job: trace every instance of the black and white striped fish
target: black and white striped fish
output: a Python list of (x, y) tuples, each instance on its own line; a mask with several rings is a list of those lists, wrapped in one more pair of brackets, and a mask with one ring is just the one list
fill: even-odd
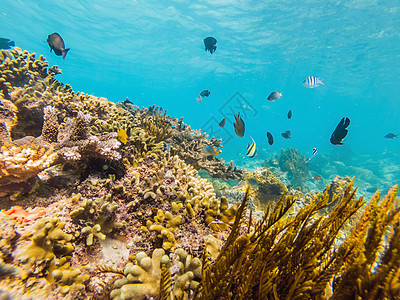
[(312, 88), (316, 87), (320, 85), (324, 85), (325, 84), (321, 81), (324, 80), (319, 78), (320, 77), (309, 76), (303, 81), (303, 85), (308, 88)]
[(252, 140), (252, 144), (247, 146), (247, 151), (246, 156), (251, 157), (249, 158), (253, 158), (256, 154), (257, 150), (256, 148), (256, 144), (253, 138), (251, 136)]

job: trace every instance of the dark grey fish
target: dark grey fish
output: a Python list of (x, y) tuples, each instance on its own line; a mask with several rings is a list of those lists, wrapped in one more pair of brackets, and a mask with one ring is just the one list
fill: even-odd
[(65, 48), (65, 45), (63, 40), (61, 36), (57, 33), (53, 33), (48, 36), (47, 41), (50, 47), (50, 53), (53, 49), (54, 53), (58, 56), (62, 56), (64, 60), (67, 53), (70, 49), (69, 48)]
[(387, 139), (393, 139), (400, 135), (400, 134), (389, 133), (385, 135), (384, 138)]
[(204, 39), (205, 51), (209, 51), (211, 54), (215, 52), (217, 47), (216, 45), (217, 41), (215, 38), (211, 37), (208, 37)]
[(226, 122), (226, 118), (225, 118), (222, 120), (221, 121), (219, 124), (219, 127), (222, 128), (224, 127)]
[(275, 142), (274, 141), (272, 134), (269, 132), (267, 132), (267, 136), (269, 145), (271, 145)]
[(256, 179), (252, 178), (248, 178), (247, 181), (248, 184), (250, 184), (251, 188), (258, 188), (259, 185)]
[(125, 104), (133, 104), (131, 105), (135, 104), (131, 101), (130, 101), (128, 97), (122, 102)]
[(286, 139), (290, 139), (291, 137), (291, 131), (289, 130), (284, 131), (286, 132), (281, 133), (281, 136), (285, 138)]
[(210, 91), (208, 90), (203, 90), (202, 92), (201, 90), (200, 96), (204, 97), (208, 97), (210, 95)]
[(239, 111), (238, 116), (233, 116), (235, 117), (235, 121), (234, 126), (236, 135), (239, 137), (243, 137), (244, 135), (245, 130), (245, 126), (244, 122), (240, 116), (240, 112)]
[(346, 129), (350, 124), (350, 119), (346, 117), (343, 117), (332, 134), (330, 140), (331, 143), (335, 145), (340, 145), (344, 144), (342, 142), (348, 133), (348, 130)]
[(366, 187), (366, 192), (371, 193), (375, 193), (377, 190), (377, 188), (375, 187), (368, 187), (367, 189)]
[(292, 117), (292, 110), (289, 110), (287, 116), (288, 119), (291, 119)]
[(10, 49), (10, 48), (15, 46), (15, 45), (14, 41), (10, 41), (12, 40), (5, 38), (1, 38), (0, 36), (0, 49)]

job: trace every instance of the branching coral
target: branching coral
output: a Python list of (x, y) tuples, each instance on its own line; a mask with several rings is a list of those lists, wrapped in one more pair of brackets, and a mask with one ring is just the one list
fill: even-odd
[(193, 130), (180, 119), (172, 118), (166, 115), (166, 110), (163, 114), (162, 108), (151, 106), (146, 109), (140, 109), (131, 105), (123, 104), (118, 104), (122, 107), (128, 110), (134, 117), (139, 127), (143, 128), (148, 135), (154, 138), (155, 142), (164, 141), (165, 144), (170, 143), (169, 150), (172, 155), (177, 155), (187, 163), (191, 165), (198, 170), (203, 169), (207, 171), (212, 176), (216, 178), (229, 179), (237, 179), (243, 177), (243, 171), (234, 167), (232, 162), (226, 167), (224, 160), (216, 158), (215, 156), (207, 156), (203, 151), (203, 147), (208, 146), (219, 148), (223, 147), (221, 141), (213, 137), (208, 140), (208, 134), (200, 132), (202, 130)]
[(91, 246), (97, 240), (102, 240), (106, 239), (106, 235), (116, 229), (121, 227), (124, 225), (113, 220), (115, 217), (115, 212), (118, 208), (118, 205), (113, 201), (111, 201), (111, 194), (107, 195), (104, 199), (100, 198), (91, 199), (83, 198), (81, 194), (77, 194), (72, 197), (71, 203), (80, 205), (70, 213), (72, 219), (77, 223), (81, 225), (81, 232), (86, 238), (86, 245)]
[(125, 267), (124, 274), (127, 278), (120, 279), (115, 282), (115, 288), (111, 293), (111, 298), (115, 300), (123, 299), (142, 300), (152, 297), (158, 296), (161, 276), (161, 264), (170, 264), (170, 260), (165, 254), (163, 249), (157, 249), (153, 251), (152, 259), (143, 252), (141, 252), (136, 255), (137, 265), (129, 262)]

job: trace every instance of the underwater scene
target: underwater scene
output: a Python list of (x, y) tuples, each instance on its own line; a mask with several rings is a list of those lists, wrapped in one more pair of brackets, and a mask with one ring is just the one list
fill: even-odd
[(163, 299), (400, 299), (400, 201), (397, 195), (400, 178), (400, 2), (392, 0), (265, 1), (209, 0), (143, 1), (139, 0), (99, 1), (1, 0), (0, 12), (0, 299)]

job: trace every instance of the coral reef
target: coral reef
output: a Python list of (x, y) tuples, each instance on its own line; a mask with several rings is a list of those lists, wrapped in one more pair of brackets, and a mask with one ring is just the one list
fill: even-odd
[(350, 178), (337, 178), (320, 193), (305, 193), (305, 189), (291, 189), (273, 170), (282, 169), (294, 184), (302, 185), (309, 175), (304, 157), (292, 149), (282, 151), (280, 158), (271, 159), (271, 169), (260, 168), (246, 173), (214, 156), (208, 156), (202, 150), (206, 145), (222, 149), (221, 140), (210, 138), (199, 130), (193, 130), (180, 119), (169, 117), (162, 108), (154, 106), (140, 109), (128, 100), (115, 104), (106, 99), (77, 92), (53, 78), (62, 71), (56, 66), (49, 68), (44, 58), (16, 48), (10, 51), (0, 51), (0, 204), (5, 210), (0, 211), (0, 293), (11, 299), (152, 299), (267, 299), (271, 298), (306, 299), (322, 298), (343, 299), (364, 298), (368, 296), (394, 298), (399, 297), (399, 202), (394, 187), (381, 201), (378, 192), (367, 206), (362, 198), (356, 199)]
[(281, 152), (279, 156), (265, 161), (263, 166), (270, 167), (279, 168), (282, 172), (286, 172), (288, 176), (290, 183), (296, 187), (305, 188), (304, 184), (307, 179), (310, 178), (310, 174), (308, 168), (306, 156), (302, 154), (295, 148), (289, 148), (285, 149), (281, 149)]

